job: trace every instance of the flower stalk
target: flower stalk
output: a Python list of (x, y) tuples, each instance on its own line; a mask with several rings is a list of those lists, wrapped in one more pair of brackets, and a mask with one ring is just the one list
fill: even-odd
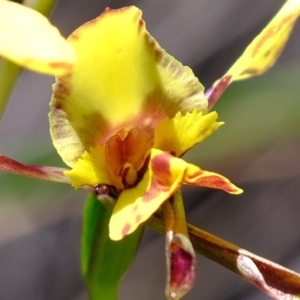
[(165, 223), (166, 247), (167, 277), (166, 291), (165, 291), (167, 299), (174, 300), (181, 299), (192, 287), (194, 283), (195, 277), (196, 256), (189, 238), (183, 202), (181, 191), (179, 191), (162, 205), (162, 215)]

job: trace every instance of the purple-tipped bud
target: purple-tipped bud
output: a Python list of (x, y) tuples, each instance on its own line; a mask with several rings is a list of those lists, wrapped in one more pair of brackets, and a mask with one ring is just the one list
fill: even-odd
[(195, 272), (196, 258), (194, 250), (190, 241), (185, 235), (176, 233), (169, 231), (166, 235), (166, 246), (167, 268), (167, 277), (166, 295), (168, 299), (176, 300), (180, 299), (190, 290), (194, 283), (195, 276)]

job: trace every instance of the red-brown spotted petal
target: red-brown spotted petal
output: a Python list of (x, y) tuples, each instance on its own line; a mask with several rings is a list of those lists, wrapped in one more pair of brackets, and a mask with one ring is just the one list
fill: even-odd
[(3, 155), (0, 154), (0, 171), (6, 172), (18, 175), (20, 175), (37, 179), (52, 181), (64, 183), (71, 184), (71, 180), (62, 173), (67, 169), (60, 168), (43, 166), (29, 165), (23, 164)]
[(287, 0), (280, 10), (261, 32), (255, 38), (248, 46), (240, 57), (226, 73), (218, 80), (214, 83), (212, 88), (211, 88), (205, 93), (209, 100), (209, 109), (211, 109), (221, 95), (231, 82), (248, 78), (253, 76), (262, 74), (274, 65), (288, 41), (295, 24), (300, 14), (300, 0)]
[(203, 170), (196, 166), (191, 164), (188, 164), (185, 175), (184, 180), (184, 184), (194, 186), (208, 187), (209, 188), (220, 189), (231, 194), (239, 194), (243, 192), (243, 190), (239, 188), (232, 183), (231, 184), (230, 180), (223, 176), (217, 173), (212, 172)]

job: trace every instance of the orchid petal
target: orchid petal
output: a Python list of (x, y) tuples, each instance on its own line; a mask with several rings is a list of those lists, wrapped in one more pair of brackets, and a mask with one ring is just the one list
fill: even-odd
[(216, 112), (212, 112), (205, 115), (201, 112), (194, 110), (193, 112), (182, 115), (180, 111), (175, 117), (171, 119), (167, 117), (164, 118), (155, 129), (155, 142), (154, 147), (173, 154), (178, 157), (182, 156), (185, 152), (203, 140), (216, 130), (224, 123), (215, 121), (218, 116)]
[(231, 82), (248, 78), (257, 75), (259, 75), (271, 68), (278, 58), (286, 44), (297, 20), (300, 14), (300, 0), (288, 0), (276, 15), (253, 41), (249, 45), (244, 52), (231, 68), (226, 73), (222, 78), (215, 82), (212, 88), (207, 93), (210, 102), (209, 107), (212, 107)]
[(232, 183), (231, 184), (230, 180), (223, 176), (217, 173), (212, 172), (203, 170), (198, 167), (198, 166), (191, 164), (187, 164), (184, 180), (184, 184), (192, 186), (198, 186), (211, 188), (218, 189), (222, 190), (231, 194), (240, 194), (244, 191), (243, 190), (239, 188)]
[(0, 55), (20, 65), (35, 71), (48, 74), (59, 75), (64, 75), (71, 72), (75, 59), (75, 55), (74, 51), (67, 41), (62, 37), (57, 28), (50, 24), (47, 18), (34, 10), (17, 3), (10, 1), (2, 1), (0, 3)]
[(142, 12), (137, 8), (133, 6), (115, 10), (107, 9), (101, 16), (85, 24), (75, 31), (68, 39), (75, 50), (78, 60), (73, 73), (69, 76), (58, 78), (54, 88), (54, 93), (51, 103), (50, 124), (53, 141), (55, 146), (65, 162), (71, 166), (84, 151), (99, 144), (105, 143), (107, 139), (123, 128), (131, 129), (136, 126), (148, 126), (152, 128), (167, 115), (173, 118), (178, 111), (185, 113), (195, 108), (202, 112), (207, 112), (207, 100), (204, 94), (204, 89), (192, 72), (190, 68), (186, 67), (165, 52), (148, 32), (145, 27), (145, 23), (141, 18)]
[(66, 169), (44, 166), (29, 165), (23, 164), (8, 157), (0, 154), (0, 171), (28, 177), (38, 179), (57, 182), (63, 183), (70, 184), (70, 179), (63, 174)]
[(184, 184), (208, 187), (220, 189), (233, 194), (240, 194), (242, 190), (233, 185), (228, 179), (218, 174), (202, 170), (196, 166), (188, 163), (181, 159), (173, 156), (167, 153), (157, 149), (152, 149), (150, 161), (148, 169), (144, 175), (143, 179), (138, 183), (136, 187), (130, 189), (126, 189), (122, 191), (115, 205), (109, 226), (111, 239), (118, 240), (131, 233), (142, 223), (148, 219), (160, 206), (162, 203), (172, 195)]
[(84, 152), (82, 156), (78, 159), (73, 169), (69, 171), (65, 171), (64, 174), (71, 179), (73, 187), (78, 188), (85, 185), (93, 186), (97, 186), (99, 184), (104, 184), (111, 185), (113, 184), (110, 178), (106, 168), (105, 155), (105, 149), (101, 145), (96, 148), (91, 148), (89, 152)]

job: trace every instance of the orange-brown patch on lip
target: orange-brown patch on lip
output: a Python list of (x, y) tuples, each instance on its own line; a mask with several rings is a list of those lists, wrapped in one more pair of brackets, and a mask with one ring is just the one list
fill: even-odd
[(160, 194), (163, 191), (167, 191), (172, 184), (170, 181), (172, 178), (170, 171), (170, 164), (168, 159), (166, 158), (170, 155), (166, 153), (162, 154), (155, 157), (151, 160), (151, 168), (154, 175), (151, 180), (150, 187), (147, 191), (143, 198), (143, 202), (148, 202), (156, 198), (156, 196)]
[(120, 189), (132, 187), (137, 184), (144, 174), (145, 170), (144, 166), (147, 162), (147, 158), (153, 145), (154, 139), (153, 132), (137, 127), (128, 131), (122, 130), (107, 140), (105, 151), (108, 171), (115, 185)]

